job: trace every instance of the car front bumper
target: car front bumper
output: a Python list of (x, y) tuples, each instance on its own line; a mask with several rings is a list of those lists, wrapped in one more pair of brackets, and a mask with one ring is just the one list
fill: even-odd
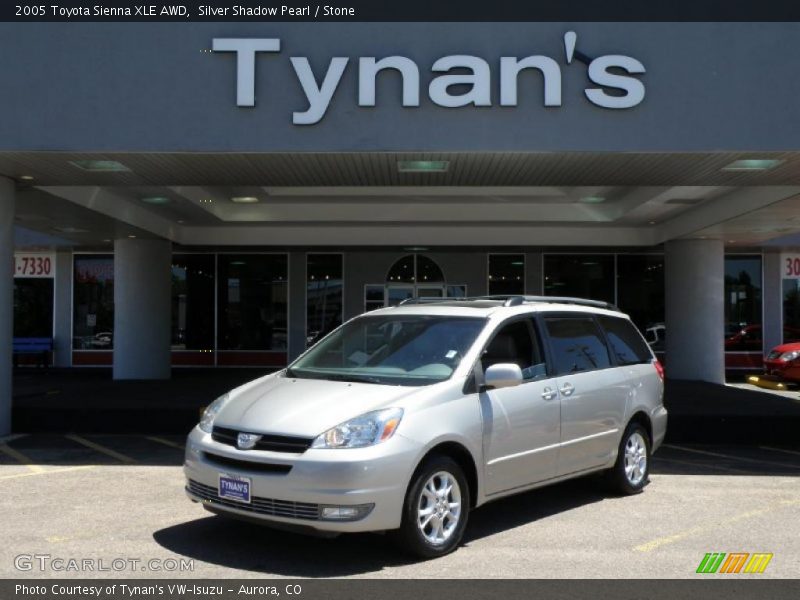
[[(244, 451), (212, 440), (210, 435), (195, 427), (187, 439), (184, 467), (187, 495), (213, 512), (270, 523), (308, 527), (323, 532), (353, 532), (386, 530), (398, 528), (401, 522), (402, 508), (409, 479), (419, 457), (420, 449), (416, 443), (399, 435), (379, 445), (359, 449), (310, 449), (300, 454), (248, 450)], [(220, 474), (226, 474), (250, 478), (251, 504), (246, 504), (217, 497)], [(373, 505), (368, 514), (357, 520), (330, 520), (322, 518), (322, 507), (360, 506)], [(277, 472), (289, 468), (288, 472), (263, 473), (264, 466), (273, 465)]]
[(786, 361), (765, 359), (764, 364), (765, 370), (768, 374), (779, 377), (786, 380), (800, 382), (800, 365), (794, 361)]

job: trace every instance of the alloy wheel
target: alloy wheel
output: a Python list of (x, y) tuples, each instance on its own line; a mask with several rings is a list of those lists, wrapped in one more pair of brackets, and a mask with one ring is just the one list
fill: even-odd
[(430, 544), (438, 546), (444, 544), (452, 536), (458, 525), (461, 515), (461, 490), (456, 478), (451, 474), (445, 471), (440, 471), (435, 473), (428, 479), (423, 487), (419, 497), (417, 509), (417, 526), (424, 537)]
[(643, 436), (638, 431), (634, 431), (626, 441), (624, 455), (624, 467), (625, 475), (629, 483), (633, 486), (639, 486), (647, 474), (647, 447)]

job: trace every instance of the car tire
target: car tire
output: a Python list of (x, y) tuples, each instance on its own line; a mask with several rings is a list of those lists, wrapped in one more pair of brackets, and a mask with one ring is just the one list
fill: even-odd
[(614, 466), (606, 472), (606, 481), (611, 491), (623, 495), (631, 495), (641, 493), (649, 481), (649, 472), (651, 461), (651, 443), (649, 435), (644, 426), (637, 422), (630, 422), (626, 428), (619, 445), (617, 458)]
[(405, 497), (401, 527), (392, 533), (396, 543), (405, 551), (419, 558), (428, 559), (444, 556), (455, 549), (463, 537), (470, 508), (470, 492), (466, 478), (460, 466), (449, 457), (436, 455), (428, 458), (419, 466), (413, 476)]

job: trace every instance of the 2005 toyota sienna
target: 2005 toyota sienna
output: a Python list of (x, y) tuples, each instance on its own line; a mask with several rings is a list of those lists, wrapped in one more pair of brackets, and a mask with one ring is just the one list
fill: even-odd
[(261, 521), (275, 526), (329, 533), (385, 530), (420, 558), (437, 557), (454, 549), (462, 538), (470, 509), (504, 496), (599, 471), (618, 494), (637, 494), (648, 482), (650, 456), (665, 437), (667, 413), (663, 405), (663, 370), (630, 318), (607, 303), (572, 298), (492, 296), (479, 298), (414, 301), (368, 313), (348, 321), (305, 352), (286, 369), (245, 384), (211, 403), (188, 438), (184, 465), (187, 495), (214, 513)]

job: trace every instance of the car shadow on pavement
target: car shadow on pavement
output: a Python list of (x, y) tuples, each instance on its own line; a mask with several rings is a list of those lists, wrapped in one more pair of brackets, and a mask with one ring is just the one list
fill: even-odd
[[(282, 531), (216, 516), (210, 516), (156, 531), (153, 535), (154, 540), (165, 549), (188, 558), (226, 568), (292, 577), (336, 577), (373, 573), (388, 567), (413, 563), (415, 559), (405, 554), (384, 534), (347, 534), (334, 538), (320, 538)], [(585, 505), (601, 501), (607, 497), (596, 477), (589, 477), (518, 495), (491, 503), (472, 512), (464, 539), (464, 544), (496, 534)]]

